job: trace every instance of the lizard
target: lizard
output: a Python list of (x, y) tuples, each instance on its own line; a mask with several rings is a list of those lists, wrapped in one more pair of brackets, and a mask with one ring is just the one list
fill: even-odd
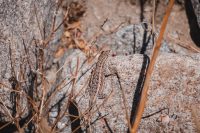
[(102, 51), (99, 57), (98, 56), (98, 60), (94, 69), (92, 70), (89, 81), (88, 88), (87, 87), (89, 94), (90, 98), (89, 102), (89, 106), (92, 107), (94, 102), (95, 102), (95, 98), (98, 96), (99, 98), (103, 98), (103, 89), (105, 77), (105, 64), (110, 52), (110, 50), (105, 50), (107, 51)]

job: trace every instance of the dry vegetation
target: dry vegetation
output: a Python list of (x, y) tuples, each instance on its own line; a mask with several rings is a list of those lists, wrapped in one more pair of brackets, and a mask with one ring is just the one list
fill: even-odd
[[(57, 31), (62, 26), (64, 26), (63, 34), (60, 40), (59, 46), (53, 56), (56, 58), (62, 58), (65, 52), (70, 49), (78, 49), (82, 51), (87, 58), (87, 61), (91, 62), (99, 51), (103, 50), (103, 47), (98, 48), (98, 47), (91, 45), (90, 41), (84, 38), (80, 19), (84, 14), (87, 9), (84, 7), (84, 3), (74, 2), (67, 4), (63, 4), (63, 0), (60, 0), (57, 4), (56, 12), (51, 23), (51, 31), (46, 38), (44, 37), (43, 28), (46, 28), (40, 26), (36, 11), (35, 16), (38, 21), (38, 25), (41, 35), (42, 40), (35, 38), (31, 42), (34, 48), (34, 55), (30, 54), (29, 44), (27, 44), (23, 41), (23, 48), (22, 55), (19, 62), (19, 69), (14, 67), (16, 62), (14, 53), (11, 44), (9, 48), (10, 62), (12, 75), (8, 80), (9, 85), (0, 81), (0, 87), (5, 91), (0, 95), (6, 95), (7, 99), (0, 98), (0, 107), (1, 105), (0, 114), (1, 118), (0, 129), (1, 132), (51, 132), (60, 132), (64, 131), (66, 127), (70, 127), (72, 132), (82, 132), (89, 129), (91, 132), (90, 125), (91, 124), (100, 119), (102, 119), (106, 124), (106, 119), (102, 115), (96, 120), (88, 123), (88, 112), (90, 112), (90, 108), (83, 112), (79, 108), (76, 99), (77, 96), (83, 94), (81, 92), (75, 93), (74, 89), (75, 89), (77, 80), (79, 80), (78, 73), (80, 72), (81, 66), (79, 59), (77, 60), (75, 69), (69, 70), (71, 71), (71, 75), (70, 79), (60, 79), (56, 83), (54, 78), (51, 83), (46, 76), (46, 64), (45, 60), (46, 56), (44, 51), (48, 51), (48, 46), (54, 38)], [(160, 29), (160, 34), (157, 40), (146, 76), (146, 80), (142, 94), (138, 111), (136, 118), (135, 123), (130, 123), (127, 114), (127, 122), (131, 132), (136, 132), (144, 109), (147, 96), (148, 87), (152, 72), (159, 50), (163, 36), (174, 1), (175, 0), (170, 0), (168, 10), (167, 8), (166, 14), (162, 21), (162, 25)], [(67, 89), (71, 92), (66, 93), (55, 103), (54, 98), (65, 86), (70, 84), (71, 88)], [(63, 12), (63, 21), (56, 25), (57, 12), (62, 8)], [(54, 121), (50, 117), (50, 113), (55, 106), (58, 106), (58, 110)], [(62, 120), (63, 116), (68, 116), (69, 120), (66, 120), (65, 125), (62, 125), (62, 128), (58, 128), (58, 123)], [(155, 20), (155, 10), (154, 10), (152, 16), (152, 31), (154, 34)], [(54, 75), (59, 75), (63, 68), (64, 65), (59, 67), (57, 71)], [(101, 34), (99, 33), (92, 38), (93, 42)], [(154, 4), (152, 6), (153, 10), (156, 8), (155, 1), (157, 0), (153, 0)], [(108, 130), (112, 132), (108, 124), (107, 126)], [(91, 113), (90, 115), (98, 111), (98, 109)], [(109, 33), (115, 32), (116, 28)], [(67, 60), (65, 64), (69, 63), (71, 62)], [(125, 101), (125, 96), (123, 99)], [(125, 102), (124, 105), (126, 108)]]

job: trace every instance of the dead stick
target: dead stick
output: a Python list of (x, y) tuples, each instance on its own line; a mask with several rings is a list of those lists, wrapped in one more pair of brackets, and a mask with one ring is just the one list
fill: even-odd
[(158, 57), (159, 50), (161, 46), (161, 42), (163, 38), (164, 32), (166, 28), (167, 22), (173, 6), (174, 2), (174, 0), (170, 0), (170, 2), (166, 11), (166, 13), (163, 19), (163, 21), (161, 27), (160, 34), (158, 38), (155, 46), (153, 52), (151, 59), (150, 65), (149, 66), (147, 70), (147, 73), (146, 78), (142, 92), (142, 93), (139, 106), (137, 111), (136, 118), (132, 126), (131, 133), (136, 133), (137, 130), (139, 126), (140, 121), (142, 117), (142, 115), (144, 111), (145, 104), (147, 99), (147, 94), (149, 86), (149, 84), (152, 72), (153, 72), (154, 65), (156, 61), (157, 55)]

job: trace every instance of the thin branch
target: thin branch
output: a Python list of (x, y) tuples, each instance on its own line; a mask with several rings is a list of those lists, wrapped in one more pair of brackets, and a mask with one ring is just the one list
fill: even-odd
[(125, 94), (121, 83), (120, 78), (117, 72), (116, 75), (117, 76), (120, 87), (121, 93), (122, 91), (122, 96), (123, 102), (125, 109), (126, 119), (128, 124), (128, 128), (131, 129), (131, 125), (129, 120), (128, 109), (126, 103), (127, 103)]
[(165, 31), (169, 16), (170, 16), (171, 11), (174, 4), (174, 0), (170, 0), (170, 2), (166, 11), (166, 13), (163, 19), (159, 36), (155, 46), (154, 47), (153, 53), (151, 59), (151, 61), (147, 70), (146, 81), (145, 79), (144, 86), (142, 92), (142, 93), (139, 105), (136, 115), (136, 118), (132, 126), (131, 133), (136, 133), (137, 130), (139, 126), (141, 118), (142, 118), (142, 115), (144, 111), (145, 105), (147, 99), (147, 95), (150, 81), (153, 70), (156, 60), (157, 56), (158, 56), (159, 50), (161, 46), (161, 42), (163, 38), (164, 33)]
[(34, 4), (34, 11), (37, 23), (40, 33), (42, 39), (43, 38), (42, 29), (41, 29), (38, 17), (37, 10), (35, 3)]
[(153, 6), (152, 19), (152, 32), (154, 35), (155, 29), (155, 12), (156, 4), (156, 0), (153, 0)]

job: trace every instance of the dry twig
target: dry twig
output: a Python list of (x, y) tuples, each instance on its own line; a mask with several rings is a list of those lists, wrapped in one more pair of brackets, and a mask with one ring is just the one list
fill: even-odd
[(169, 16), (171, 12), (172, 8), (174, 4), (174, 0), (170, 0), (168, 7), (166, 11), (166, 13), (163, 19), (159, 36), (156, 42), (156, 46), (155, 44), (153, 52), (151, 59), (151, 61), (147, 70), (146, 78), (144, 84), (143, 91), (142, 89), (142, 94), (141, 96), (139, 105), (137, 111), (135, 120), (132, 126), (131, 133), (136, 133), (137, 130), (139, 126), (140, 121), (142, 117), (142, 115), (144, 111), (145, 105), (147, 98), (147, 94), (148, 90), (151, 77), (156, 60), (157, 56), (158, 56), (159, 50), (161, 46), (161, 42), (163, 38), (164, 32), (165, 31)]

